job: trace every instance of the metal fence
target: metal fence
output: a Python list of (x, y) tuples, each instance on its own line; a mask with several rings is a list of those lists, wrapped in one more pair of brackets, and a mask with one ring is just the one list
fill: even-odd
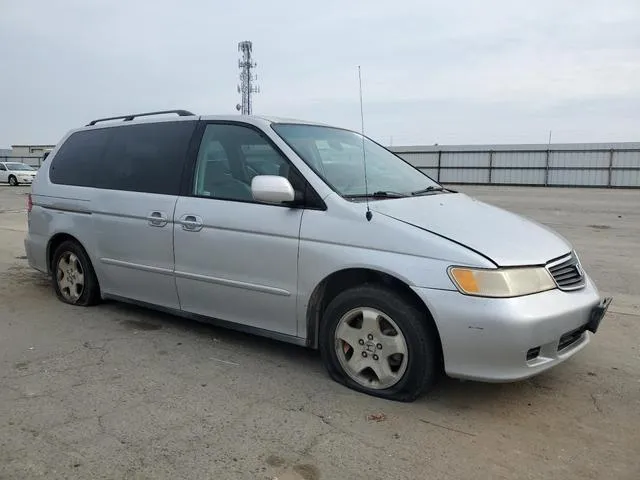
[(443, 183), (579, 187), (640, 188), (640, 143), (612, 143), (608, 144), (505, 145), (461, 146), (430, 146), (390, 147), (391, 150), (433, 178)]

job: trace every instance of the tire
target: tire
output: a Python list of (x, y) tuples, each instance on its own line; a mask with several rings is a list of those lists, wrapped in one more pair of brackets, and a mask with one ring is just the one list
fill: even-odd
[(9, 185), (14, 186), (18, 186), (18, 182), (16, 177), (14, 175), (10, 175), (12, 176), (9, 176), (8, 181)]
[[(430, 389), (440, 376), (440, 346), (438, 334), (428, 313), (417, 307), (408, 299), (392, 290), (372, 284), (353, 288), (341, 293), (327, 306), (322, 319), (319, 342), (322, 359), (332, 379), (352, 389), (374, 396), (397, 401), (411, 402)], [(389, 356), (382, 354), (402, 350), (404, 345), (407, 354), (393, 354)], [(364, 365), (371, 365), (375, 367), (365, 367), (361, 374), (353, 375)], [(356, 368), (349, 368), (353, 361)], [(365, 310), (368, 321), (365, 326)], [(394, 330), (402, 336), (393, 335)], [(344, 341), (345, 336), (349, 338), (349, 342)]]
[[(68, 240), (61, 243), (54, 252), (52, 267), (52, 278), (54, 289), (58, 298), (65, 303), (78, 306), (89, 306), (98, 304), (101, 298), (99, 284), (94, 270), (90, 260), (84, 249), (76, 241)], [(76, 288), (81, 282), (83, 288)]]

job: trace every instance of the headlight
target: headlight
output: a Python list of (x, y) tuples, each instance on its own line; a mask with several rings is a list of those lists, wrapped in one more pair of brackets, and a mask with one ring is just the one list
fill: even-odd
[(480, 269), (461, 267), (450, 267), (449, 274), (454, 283), (461, 292), (469, 295), (489, 297), (513, 297), (531, 294), (553, 289), (556, 287), (554, 280), (546, 269), (542, 267), (510, 268), (496, 269)]

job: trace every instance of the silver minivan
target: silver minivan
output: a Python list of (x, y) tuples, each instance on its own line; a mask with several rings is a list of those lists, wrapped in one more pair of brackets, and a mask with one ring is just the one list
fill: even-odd
[(26, 251), (31, 267), (51, 275), (56, 295), (67, 304), (91, 306), (103, 299), (117, 299), (318, 349), (331, 377), (351, 388), (388, 399), (411, 401), (430, 388), (442, 371), (452, 377), (488, 381), (512, 381), (529, 377), (561, 363), (584, 347), (596, 331), (612, 299), (601, 297), (569, 242), (546, 227), (443, 186), (375, 142), (353, 131), (315, 123), (253, 116), (200, 116), (180, 110), (94, 120), (88, 126), (69, 132), (53, 150), (36, 175), (29, 198)]

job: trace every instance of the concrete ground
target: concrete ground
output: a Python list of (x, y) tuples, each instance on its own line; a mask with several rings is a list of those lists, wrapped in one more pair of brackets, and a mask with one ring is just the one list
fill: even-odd
[[(48, 279), (28, 268), (22, 243), (26, 225), (24, 207), (27, 188), (0, 187), (0, 479), (54, 478), (343, 479), (640, 479), (640, 191), (477, 187), (458, 187), (463, 191), (536, 219), (560, 231), (576, 246), (583, 262), (603, 292), (616, 296), (609, 313), (591, 344), (566, 363), (531, 380), (508, 384), (486, 384), (445, 379), (432, 393), (411, 404), (384, 401), (351, 391), (331, 381), (313, 351), (114, 303), (87, 309), (67, 306), (56, 300)], [(369, 415), (385, 414), (382, 421), (370, 420)]]

